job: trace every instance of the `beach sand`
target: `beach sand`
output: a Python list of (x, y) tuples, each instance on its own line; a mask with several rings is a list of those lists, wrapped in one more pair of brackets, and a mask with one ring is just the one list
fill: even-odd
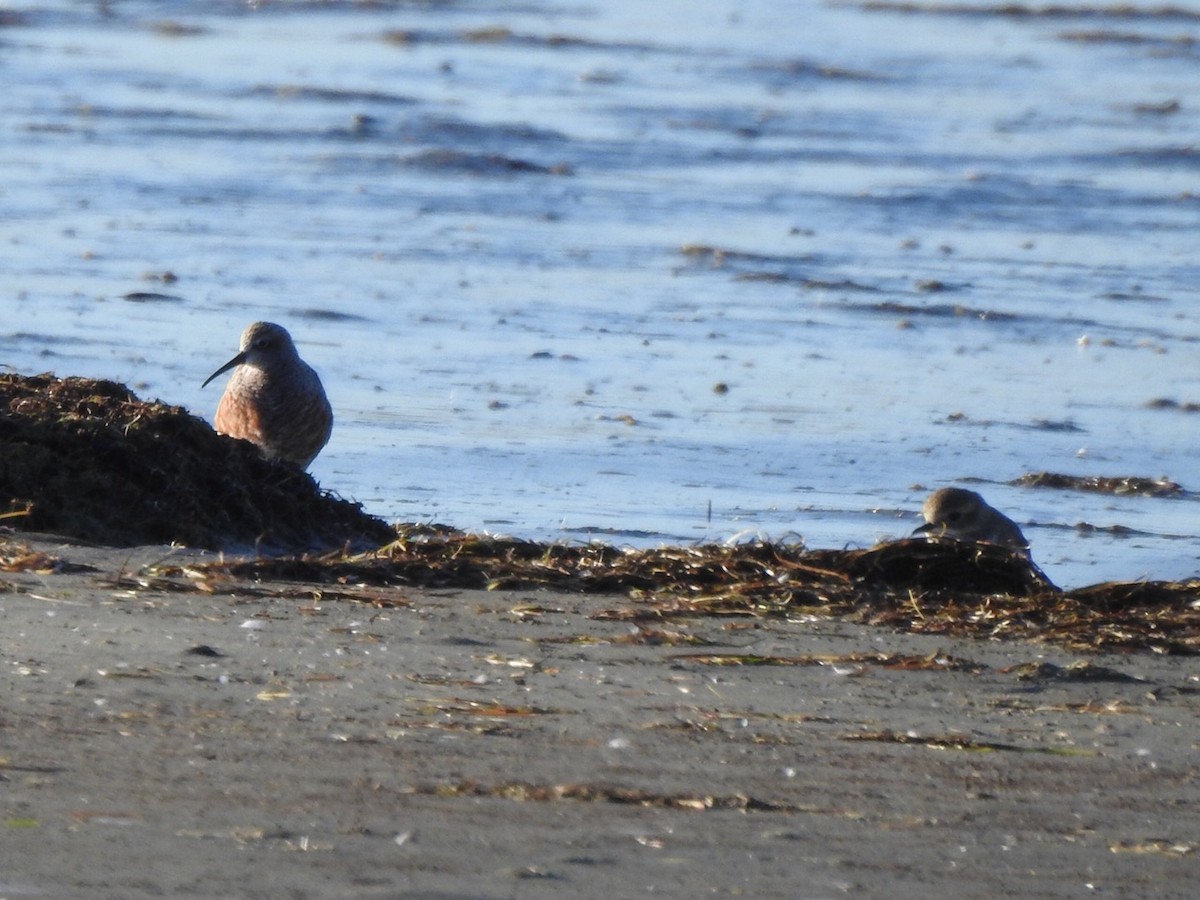
[(205, 590), (178, 590), (138, 573), (147, 562), (214, 558), (171, 548), (100, 549), (25, 535), (9, 538), (66, 565), (0, 574), (3, 674), (0, 714), (0, 898), (195, 897), (805, 897), (1192, 897), (1200, 880), (1200, 789), (1197, 779), (1200, 662), (1146, 653), (1081, 657), (1047, 644), (918, 637), (839, 621), (707, 617), (648, 631), (595, 615), (629, 598), (544, 591), (362, 589), (379, 604), (328, 597), (329, 586), (204, 580)]

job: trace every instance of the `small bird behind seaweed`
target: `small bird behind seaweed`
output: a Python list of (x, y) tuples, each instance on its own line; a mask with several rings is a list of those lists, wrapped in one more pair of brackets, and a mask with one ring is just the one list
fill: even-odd
[(257, 445), (266, 457), (285, 461), (305, 470), (329, 440), (334, 416), (317, 373), (301, 359), (288, 331), (279, 325), (268, 322), (254, 322), (241, 335), (240, 352), (206, 379), (202, 387), (224, 372), (234, 369), (217, 409), (213, 424), (219, 433), (249, 441)]
[(922, 513), (927, 523), (916, 529), (914, 533), (923, 533), (930, 538), (945, 537), (966, 542), (980, 542), (998, 545), (1030, 555), (1029, 544), (1017, 524), (991, 506), (976, 492), (960, 488), (949, 487), (936, 490), (924, 501)]

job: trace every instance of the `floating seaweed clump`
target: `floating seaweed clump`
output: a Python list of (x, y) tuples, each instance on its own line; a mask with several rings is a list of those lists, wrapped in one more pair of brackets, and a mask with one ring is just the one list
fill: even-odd
[(1011, 483), (1017, 486), (1054, 488), (1120, 495), (1134, 494), (1156, 496), (1168, 496), (1181, 494), (1185, 491), (1179, 484), (1164, 478), (1149, 478), (1133, 476), (1106, 477), (1102, 476), (1078, 476), (1047, 472), (1025, 473)]
[(395, 536), (389, 525), (364, 513), (358, 505), (323, 493), (309, 475), (289, 466), (269, 462), (249, 443), (218, 436), (209, 425), (178, 407), (141, 400), (125, 386), (109, 381), (0, 374), (0, 505), (7, 524), (117, 546), (173, 542), (217, 550), (243, 547), (294, 550), (367, 542), (375, 546)]

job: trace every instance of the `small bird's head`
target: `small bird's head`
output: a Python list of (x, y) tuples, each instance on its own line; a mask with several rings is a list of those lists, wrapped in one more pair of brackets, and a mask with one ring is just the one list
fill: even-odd
[(977, 492), (949, 486), (933, 492), (925, 501), (922, 511), (926, 523), (915, 530), (914, 534), (922, 534), (932, 538), (944, 537), (962, 541), (986, 543), (1000, 545), (1029, 555), (1029, 544), (1017, 524), (993, 508)]
[(991, 509), (981, 496), (976, 492), (960, 488), (949, 487), (936, 490), (924, 501), (922, 513), (927, 523), (918, 528), (917, 532), (927, 532), (936, 530), (951, 531), (973, 524)]
[(297, 357), (297, 351), (290, 335), (282, 326), (269, 322), (256, 322), (245, 328), (240, 341), (240, 352), (208, 377), (202, 385), (204, 387), (219, 375), (239, 365), (247, 365), (259, 368), (267, 368), (273, 361)]

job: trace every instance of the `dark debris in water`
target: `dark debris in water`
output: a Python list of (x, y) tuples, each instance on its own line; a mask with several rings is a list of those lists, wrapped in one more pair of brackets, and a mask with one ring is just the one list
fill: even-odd
[(889, 301), (857, 307), (864, 311), (890, 315), (921, 316), (933, 318), (956, 319), (968, 318), (989, 321), (1009, 322), (1018, 320), (1020, 316), (993, 310), (973, 308), (958, 304), (940, 304), (918, 305)]
[(1158, 409), (1175, 410), (1187, 413), (1193, 413), (1200, 412), (1200, 403), (1190, 402), (1182, 403), (1170, 398), (1157, 398), (1147, 402), (1147, 407), (1151, 409)]
[(332, 89), (308, 85), (292, 84), (258, 85), (248, 91), (250, 96), (267, 96), (285, 100), (309, 100), (342, 104), (353, 103), (362, 103), (384, 105), (410, 105), (417, 102), (413, 97), (382, 91)]
[(149, 28), (155, 33), (161, 36), (170, 38), (193, 37), (205, 35), (209, 33), (208, 29), (192, 24), (188, 24), (173, 20), (166, 20), (150, 23)]
[(595, 617), (650, 627), (702, 617), (834, 617), (915, 632), (955, 636), (1044, 640), (1079, 650), (1142, 650), (1186, 654), (1200, 653), (1200, 581), (1104, 584), (1067, 592), (1060, 591), (1021, 554), (995, 546), (946, 541), (903, 540), (861, 550), (809, 550), (800, 544), (764, 543), (628, 549), (601, 543), (565, 545), (468, 534), (441, 527), (398, 526), (396, 541), (368, 553), (317, 558), (267, 558), (212, 565), (191, 571), (190, 576), (211, 579), (258, 579), (354, 586), (486, 589), (548, 589), (626, 595), (626, 604), (594, 613)]
[(733, 263), (798, 265), (811, 262), (811, 257), (804, 255), (797, 256), (764, 254), (704, 244), (683, 244), (678, 251), (690, 260), (715, 268), (722, 268)]
[(1012, 2), (986, 3), (934, 2), (918, 2), (914, 0), (867, 0), (860, 5), (865, 11), (981, 17), (1069, 19), (1177, 20), (1188, 21), (1200, 21), (1200, 12), (1182, 6), (1168, 4), (1140, 6), (1122, 2), (1107, 4), (1076, 4), (1068, 5), (1055, 3), (1035, 4)]
[[(1198, 42), (1194, 36), (1188, 35), (1166, 36), (1117, 31), (1106, 29), (1086, 29), (1061, 32), (1057, 37), (1061, 40), (1068, 42), (1090, 44), (1113, 44), (1150, 47), (1154, 50), (1156, 56), (1179, 54), (1192, 54)], [(1176, 99), (1148, 105), (1145, 109), (1134, 109), (1143, 113), (1169, 115), (1180, 111), (1181, 105)]]
[(404, 28), (390, 29), (381, 33), (379, 37), (385, 43), (401, 47), (409, 47), (421, 44), (490, 44), (549, 50), (591, 50), (651, 52), (662, 52), (663, 48), (657, 45), (640, 43), (598, 41), (588, 38), (562, 34), (543, 35), (517, 32), (505, 25), (490, 25), (454, 31)]
[(296, 311), (293, 315), (297, 318), (320, 322), (356, 322), (368, 323), (372, 321), (367, 317), (332, 309), (310, 307)]
[(888, 77), (867, 71), (841, 68), (805, 59), (788, 59), (784, 60), (766, 60), (754, 63), (751, 68), (761, 71), (786, 77), (790, 80), (822, 79), (856, 81), (887, 81)]
[(1110, 477), (1100, 476), (1079, 476), (1047, 472), (1025, 473), (1010, 483), (1015, 486), (1030, 487), (1041, 487), (1118, 495), (1170, 496), (1183, 494), (1184, 490), (1180, 485), (1165, 478), (1151, 478), (1131, 476)]
[(691, 267), (727, 271), (739, 282), (766, 282), (795, 284), (807, 290), (859, 292), (876, 293), (880, 288), (846, 279), (833, 281), (812, 278), (805, 274), (815, 259), (810, 254), (790, 255), (769, 255), (704, 244), (683, 244), (679, 250)]
[(960, 411), (947, 415), (944, 421), (948, 423), (981, 428), (1004, 427), (1041, 432), (1084, 433), (1085, 430), (1072, 420), (1060, 420), (1034, 419), (1028, 422), (1010, 422), (985, 419), (981, 420), (973, 419)]
[(459, 173), (484, 176), (489, 175), (529, 174), (552, 175), (571, 175), (570, 167), (562, 163), (548, 166), (499, 154), (482, 154), (450, 149), (430, 149), (400, 159), (402, 165), (440, 172)]
[(292, 467), (266, 461), (251, 444), (217, 435), (207, 423), (178, 407), (141, 400), (125, 386), (109, 381), (0, 374), (0, 511), (8, 524), (114, 546), (173, 543), (213, 549), (253, 548), (287, 550), (372, 545), (388, 540), (392, 529), (354, 504), (321, 491), (311, 476)]
[(1037, 431), (1048, 432), (1075, 433), (1084, 433), (1085, 430), (1072, 420), (1054, 420), (1038, 418), (1033, 420), (1024, 427)]
[(164, 294), (159, 292), (138, 291), (122, 294), (122, 299), (131, 302), (142, 303), (165, 302), (163, 303), (176, 302), (183, 302), (183, 298), (177, 295)]

